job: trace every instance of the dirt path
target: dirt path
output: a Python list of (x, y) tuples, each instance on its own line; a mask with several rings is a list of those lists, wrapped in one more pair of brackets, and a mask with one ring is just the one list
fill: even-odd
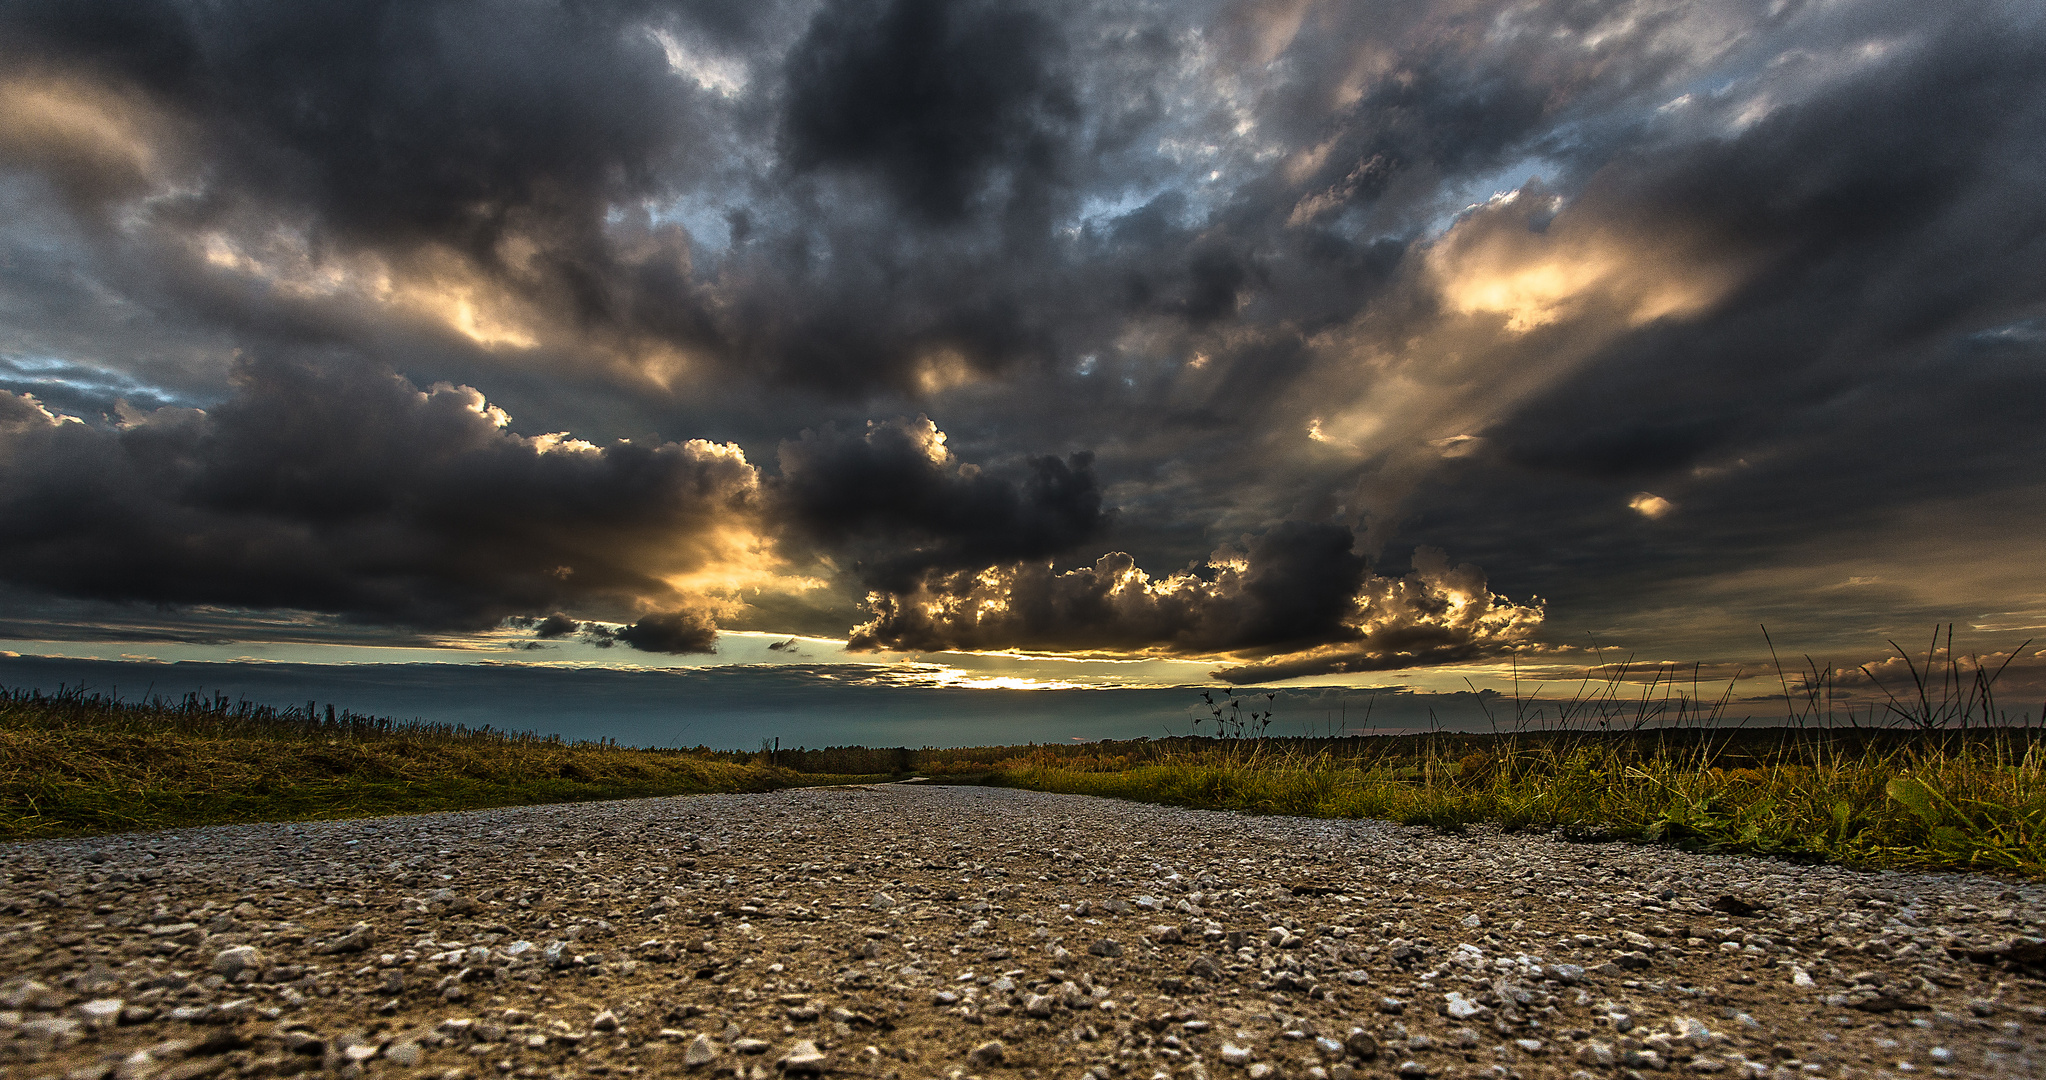
[(1711, 1074), (1842, 1077), (1894, 1074), (2046, 1076), (2046, 986), (2018, 966), (2046, 908), (2046, 887), (1975, 876), (1875, 874), (1524, 836), (1445, 836), (1383, 823), (1245, 817), (1004, 790), (893, 786), (540, 807), (338, 823), (242, 826), (0, 848), (0, 1077), (189, 1077), (305, 1073), (498, 1077), (676, 1075), (1071, 1080), (1351, 1080), (1361, 1077)]

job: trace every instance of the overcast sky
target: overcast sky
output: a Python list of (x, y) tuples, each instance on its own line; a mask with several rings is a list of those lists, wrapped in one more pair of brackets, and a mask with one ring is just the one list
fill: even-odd
[(2046, 10), (2030, 0), (1716, 2), (775, 0), (0, 0), (0, 647), (22, 654), (180, 659), (442, 659), (611, 665), (932, 663), (1001, 685), (1252, 683), (1447, 686), (1521, 665), (1581, 663), (1593, 644), (1650, 659), (1751, 666), (1773, 640), (1850, 669), (1951, 620), (1968, 647), (2008, 651), (2046, 627)]

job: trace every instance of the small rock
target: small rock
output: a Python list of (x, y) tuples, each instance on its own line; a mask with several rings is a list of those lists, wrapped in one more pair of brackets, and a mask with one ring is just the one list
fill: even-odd
[(113, 1069), (114, 1080), (148, 1080), (157, 1076), (162, 1064), (146, 1050), (136, 1050), (121, 1060)]
[(1492, 1011), (1489, 1007), (1466, 997), (1463, 993), (1452, 991), (1445, 995), (1446, 1000), (1443, 1010), (1444, 1014), (1453, 1020), (1464, 1021), (1489, 1016)]
[(1006, 1047), (1000, 1040), (990, 1040), (973, 1047), (968, 1056), (970, 1061), (977, 1065), (985, 1066), (1002, 1064), (1006, 1058)]
[(1116, 958), (1123, 956), (1123, 947), (1120, 942), (1112, 939), (1099, 939), (1089, 944), (1088, 952), (1093, 955), (1106, 958)]
[(1369, 1033), (1359, 1028), (1351, 1030), (1344, 1040), (1344, 1045), (1348, 1052), (1359, 1059), (1368, 1061), (1375, 1058), (1380, 1050), (1377, 1040)]
[(683, 1058), (684, 1068), (695, 1069), (710, 1064), (718, 1055), (718, 1049), (707, 1034), (698, 1034), (686, 1047)]
[(615, 1013), (608, 1009), (597, 1013), (591, 1022), (591, 1028), (596, 1031), (607, 1032), (613, 1032), (619, 1030), (620, 1022)]
[(473, 914), (484, 910), (484, 905), (476, 899), (456, 893), (451, 889), (444, 888), (435, 891), (429, 899), (434, 909), (444, 915), (462, 915)]
[(326, 943), (316, 946), (312, 951), (318, 954), (336, 954), (361, 952), (367, 949), (374, 939), (374, 929), (366, 922), (357, 922), (347, 931)]
[(268, 966), (268, 960), (261, 951), (251, 945), (239, 945), (224, 949), (215, 955), (210, 964), (211, 970), (232, 982), (242, 971), (252, 969), (259, 972)]
[(812, 1040), (797, 1040), (779, 1062), (784, 1074), (818, 1076), (825, 1070), (826, 1056)]
[(15, 979), (0, 984), (0, 1008), (11, 1010), (29, 1009), (40, 1010), (52, 1010), (61, 1006), (63, 997), (48, 986), (34, 979)]
[(1410, 1059), (1400, 1062), (1395, 1071), (1399, 1076), (1413, 1078), (1426, 1077), (1429, 1071), (1426, 1065), (1417, 1060)]
[(409, 1040), (402, 1040), (391, 1044), (383, 1050), (383, 1057), (394, 1064), (408, 1068), (418, 1065), (423, 1056), (423, 1051), (419, 1043)]
[(114, 1027), (118, 1024), (126, 1003), (119, 999), (96, 999), (82, 1004), (77, 1007), (78, 1014), (88, 1027), (95, 1030), (101, 1030)]
[(1704, 1023), (1693, 1018), (1685, 1017), (1674, 1017), (1669, 1022), (1670, 1028), (1677, 1038), (1703, 1049), (1718, 1038)]
[(1239, 1067), (1248, 1064), (1252, 1059), (1252, 1053), (1248, 1048), (1225, 1042), (1219, 1052), (1219, 1056), (1225, 1063)]
[(755, 1038), (737, 1038), (732, 1040), (731, 1047), (737, 1053), (749, 1055), (761, 1054), (770, 1048), (768, 1042)]
[(17, 1036), (25, 1040), (49, 1042), (58, 1046), (68, 1046), (82, 1038), (84, 1025), (81, 1021), (65, 1018), (40, 1018), (25, 1022), (17, 1030)]

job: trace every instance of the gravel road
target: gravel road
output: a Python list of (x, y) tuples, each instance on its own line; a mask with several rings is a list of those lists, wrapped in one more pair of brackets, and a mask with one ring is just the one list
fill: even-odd
[(1724, 1073), (1731, 1077), (2046, 1076), (2046, 946), (2039, 943), (2046, 887), (1982, 876), (1878, 874), (1521, 835), (1443, 835), (1381, 822), (1262, 818), (994, 789), (895, 785), (551, 806), (333, 823), (268, 824), (0, 846), (0, 1078), (281, 1075), (857, 1077), (885, 1080), (1354, 1080), (1361, 1077), (1610, 1077)]

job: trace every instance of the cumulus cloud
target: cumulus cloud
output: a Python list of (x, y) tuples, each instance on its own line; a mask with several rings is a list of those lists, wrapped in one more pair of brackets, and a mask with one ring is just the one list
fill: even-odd
[(614, 632), (616, 639), (639, 651), (670, 654), (713, 653), (716, 649), (717, 627), (702, 612), (676, 611), (651, 614)]
[(800, 535), (828, 548), (864, 557), (859, 569), (869, 584), (899, 591), (927, 571), (975, 569), (993, 564), (1064, 553), (1100, 538), (1112, 520), (1092, 472), (1092, 454), (1029, 457), (1023, 462), (1020, 481), (996, 475), (976, 463), (963, 462), (946, 446), (947, 438), (928, 417), (869, 423), (860, 432), (826, 428), (779, 445), (780, 474), (770, 487), (776, 513)]
[(1415, 572), (1398, 579), (1373, 575), (1352, 548), (1355, 537), (1347, 527), (1288, 522), (1187, 572), (1152, 578), (1127, 553), (1106, 554), (1092, 565), (1060, 573), (1042, 562), (927, 575), (912, 592), (870, 594), (871, 619), (853, 632), (853, 649), (1082, 651), (1260, 659), (1216, 672), (1229, 681), (1246, 682), (1337, 672), (1386, 670), (1495, 654), (1525, 639), (1542, 621), (1540, 604), (1517, 605), (1489, 591), (1483, 572), (1467, 564), (1452, 568), (1441, 551), (1417, 552)]
[[(703, 442), (598, 447), (553, 435), (529, 437), (507, 431), (508, 417), (472, 388), (442, 384), (423, 389), (392, 373), (351, 363), (257, 359), (239, 368), (240, 393), (216, 408), (130, 411), (110, 426), (55, 415), (27, 396), (0, 394), (0, 580), (66, 596), (152, 603), (302, 609), (427, 628), (479, 629), (513, 615), (562, 607), (630, 613), (651, 602), (714, 604), (710, 594), (691, 594), (674, 583), (725, 564), (753, 526), (759, 505), (758, 475), (737, 447)], [(670, 624), (656, 621), (645, 640), (681, 641)], [(543, 637), (567, 632), (555, 615), (538, 625)]]
[[(119, 601), (298, 609), (429, 630), (477, 630), (504, 620), (542, 642), (578, 634), (593, 644), (672, 654), (714, 652), (719, 620), (741, 614), (763, 590), (800, 593), (826, 583), (788, 573), (792, 559), (845, 559), (868, 586), (903, 587), (925, 574), (1058, 553), (1096, 539), (1111, 521), (1084, 455), (1025, 458), (1012, 478), (958, 460), (928, 417), (871, 424), (858, 434), (827, 428), (781, 444), (779, 474), (764, 479), (736, 445), (704, 442), (595, 445), (560, 432), (526, 437), (510, 430), (511, 418), (473, 388), (442, 383), (423, 390), (397, 374), (345, 358), (250, 360), (240, 368), (236, 395), (213, 409), (127, 409), (106, 424), (52, 411), (32, 396), (0, 392), (1, 581), (66, 597)], [(644, 612), (620, 626), (598, 620)]]
[(575, 632), (578, 628), (578, 622), (559, 613), (554, 613), (531, 624), (534, 636), (544, 640), (564, 637)]

